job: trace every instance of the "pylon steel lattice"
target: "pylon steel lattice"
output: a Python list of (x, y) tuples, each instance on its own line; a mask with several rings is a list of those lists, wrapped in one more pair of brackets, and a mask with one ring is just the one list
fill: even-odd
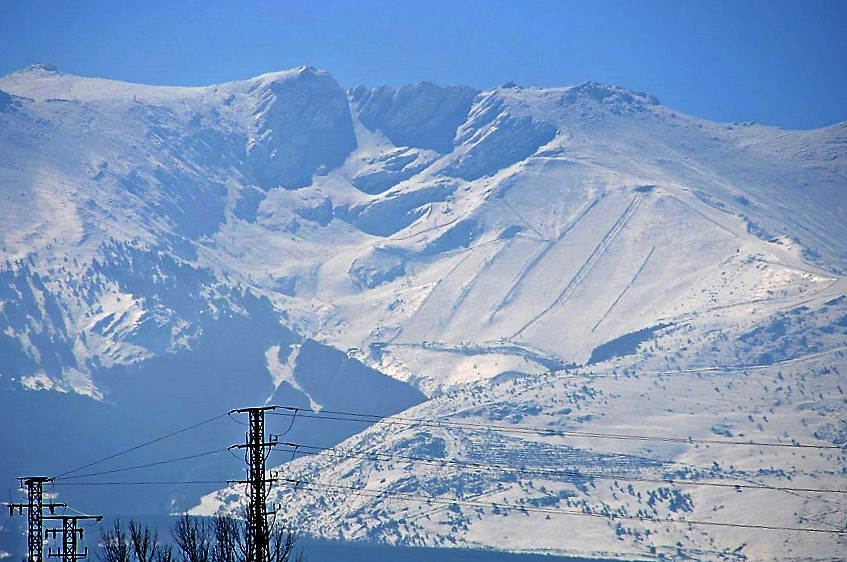
[(47, 529), (46, 534), (55, 538), (60, 532), (62, 536), (62, 548), (54, 553), (51, 548), (48, 552), (48, 557), (53, 558), (61, 558), (63, 562), (75, 562), (80, 559), (86, 558), (88, 554), (87, 548), (82, 552), (78, 552), (78, 541), (82, 539), (85, 531), (77, 526), (77, 522), (81, 520), (94, 520), (98, 522), (102, 520), (102, 516), (77, 515), (55, 515), (53, 516), (45, 516), (43, 520), (56, 520), (62, 522), (62, 529)]
[(27, 533), (28, 545), (28, 562), (43, 562), (43, 546), (44, 542), (43, 521), (43, 510), (48, 509), (51, 514), (55, 513), (55, 509), (61, 507), (68, 507), (64, 504), (49, 502), (45, 504), (43, 500), (43, 485), (48, 482), (52, 482), (52, 478), (41, 476), (19, 478), (20, 488), (26, 487), (27, 495), (27, 503), (8, 503), (10, 517), (17, 510), (19, 514), (23, 515), (23, 510), (27, 509), (28, 527)]
[(269, 562), (269, 546), (270, 530), (267, 519), (268, 513), (267, 506), (268, 486), (275, 480), (266, 477), (265, 462), (267, 456), (264, 452), (278, 443), (274, 438), (266, 442), (264, 432), (264, 415), (266, 411), (276, 409), (276, 405), (238, 409), (234, 410), (230, 413), (249, 413), (249, 428), (246, 437), (247, 443), (232, 446), (231, 448), (246, 449), (245, 459), (248, 465), (248, 480), (236, 481), (247, 485), (247, 495), (249, 504), (247, 510), (247, 553), (246, 562)]

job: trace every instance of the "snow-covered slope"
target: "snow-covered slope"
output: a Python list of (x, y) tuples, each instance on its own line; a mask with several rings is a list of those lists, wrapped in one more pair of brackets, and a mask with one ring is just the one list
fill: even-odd
[[(627, 363), (526, 378), (515, 378), (491, 385), (471, 385), (428, 402), (372, 428), (333, 449), (280, 467), (273, 497), (298, 528), (322, 536), (351, 540), (372, 540), (398, 544), (495, 548), (565, 555), (631, 559), (666, 558), (777, 560), (837, 559), (844, 548), (844, 536), (783, 530), (794, 526), (843, 530), (845, 509), (842, 495), (795, 490), (846, 488), (843, 450), (804, 450), (756, 445), (722, 445), (716, 441), (844, 443), (843, 394), (829, 369), (829, 358), (781, 363), (777, 369), (738, 368), (716, 371), (648, 371)], [(196, 513), (231, 509), (240, 496), (235, 488), (205, 498)], [(682, 442), (603, 438), (610, 434), (683, 438)], [(724, 523), (775, 527), (761, 530), (725, 527)], [(649, 522), (650, 518), (694, 521), (698, 523)], [(685, 436), (710, 443), (685, 443)], [(425, 423), (405, 423), (408, 418), (429, 420)], [(301, 449), (303, 453), (316, 453), (314, 446)]]
[[(488, 91), (432, 85), (343, 89), (325, 72), (307, 67), (204, 88), (163, 88), (73, 76), (39, 65), (0, 78), (0, 386), (8, 401), (28, 400), (36, 389), (82, 394), (93, 404), (114, 404), (143, 416), (143, 403), (163, 395), (161, 419), (177, 425), (221, 410), (269, 400), (300, 406), (393, 414), (417, 404), (415, 417), (451, 417), (478, 403), (470, 417), (492, 421), (503, 411), (526, 411), (558, 426), (652, 434), (661, 429), (696, 436), (764, 414), (781, 422), (763, 425), (762, 437), (833, 442), (843, 438), (844, 401), (837, 398), (846, 347), (847, 193), (847, 123), (815, 131), (789, 131), (750, 124), (716, 124), (680, 114), (647, 95), (597, 83), (547, 89), (508, 86)], [(719, 557), (748, 540), (742, 531), (691, 533), (683, 527), (632, 533), (600, 519), (587, 536), (573, 539), (530, 517), (503, 540), (498, 516), (483, 509), (474, 523), (419, 517), (402, 529), (378, 498), (347, 497), (333, 509), (300, 522), (311, 532), (401, 543), (464, 544), (585, 554), (624, 552), (640, 557), (668, 555), (675, 546), (698, 557)], [(622, 443), (563, 443), (519, 436), (490, 445), (520, 458), (602, 467), (616, 454), (655, 476), (675, 463), (710, 464), (687, 449), (630, 450)], [(602, 490), (547, 482), (560, 502), (597, 500), (593, 508), (637, 512), (640, 500), (603, 481)], [(401, 474), (386, 467), (326, 456), (297, 466), (335, 481), (363, 472), (390, 485)], [(693, 505), (692, 518), (705, 519), (713, 508), (733, 521), (742, 502), (721, 499), (722, 489), (696, 489), (682, 505)], [(842, 504), (804, 496), (803, 503), (775, 523), (787, 527), (829, 510), (821, 525), (845, 518)], [(414, 465), (414, 489), (458, 490), (455, 471)], [(343, 446), (353, 449), (383, 442), (392, 452), (414, 446), (415, 432), (391, 437), (377, 427)], [(524, 481), (481, 475), (478, 490), (501, 490), (510, 503), (534, 498)], [(843, 457), (792, 459), (794, 471), (826, 474), (835, 487)], [(791, 538), (783, 551), (771, 534), (746, 549), (753, 558), (808, 550), (805, 538)], [(479, 436), (441, 436), (450, 457), (476, 458)], [(760, 477), (750, 456), (720, 451), (719, 465), (745, 462), (743, 475), (728, 469), (715, 477)], [(326, 428), (312, 444), (329, 447), (354, 430)], [(593, 394), (586, 415), (548, 418)], [(786, 400), (780, 393), (800, 385), (809, 401)], [(826, 540), (812, 556), (833, 556), (840, 544)], [(15, 452), (26, 448), (6, 431), (2, 443)], [(774, 412), (753, 413), (756, 400), (772, 401)], [(784, 482), (790, 468), (781, 468), (767, 483)], [(771, 510), (772, 495), (749, 509)], [(593, 369), (630, 377), (591, 377)], [(307, 514), (308, 495), (294, 501)], [(204, 509), (227, 505), (209, 497)], [(579, 379), (578, 394), (565, 388)]]

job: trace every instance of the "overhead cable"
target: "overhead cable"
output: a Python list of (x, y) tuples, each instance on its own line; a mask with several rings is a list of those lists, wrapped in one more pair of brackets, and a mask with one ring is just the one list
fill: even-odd
[(809, 444), (793, 442), (789, 443), (761, 441), (728, 440), (685, 437), (675, 437), (563, 430), (547, 428), (535, 428), (517, 425), (510, 426), (469, 422), (463, 422), (395, 416), (378, 415), (326, 410), (315, 411), (286, 406), (281, 406), (287, 412), (267, 412), (272, 415), (291, 417), (296, 415), (303, 418), (376, 424), (381, 423), (389, 425), (435, 427), (439, 428), (450, 427), (480, 431), (490, 431), (545, 436), (578, 437), (597, 439), (652, 441), (695, 445), (699, 444), (714, 445), (823, 449), (842, 450), (840, 445)]

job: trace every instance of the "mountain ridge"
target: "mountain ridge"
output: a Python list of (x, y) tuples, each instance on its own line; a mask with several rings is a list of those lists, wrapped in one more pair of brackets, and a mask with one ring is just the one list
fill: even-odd
[[(423, 147), (401, 146), (385, 151), (380, 143), (390, 140), (379, 140), (380, 125), (372, 123), (369, 132), (377, 135), (371, 148), (352, 138), (353, 126), (342, 125), (346, 117), (340, 121), (321, 110), (303, 122), (292, 121), (281, 112), (279, 117), (268, 117), (275, 104), (288, 113), (299, 101), (303, 94), (294, 94), (295, 98), (280, 100), (277, 85), (283, 83), (297, 84), (296, 88), (306, 88), (305, 79), (329, 80), (313, 87), (341, 92), (340, 88), (325, 72), (309, 67), (301, 67), (290, 71), (267, 74), (248, 81), (191, 89), (208, 94), (231, 110), (228, 115), (208, 108), (206, 101), (185, 107), (180, 115), (175, 109), (138, 102), (134, 94), (130, 106), (122, 112), (124, 122), (133, 123), (144, 136), (123, 150), (153, 154), (145, 143), (161, 146), (171, 162), (151, 166), (115, 167), (103, 159), (90, 173), (89, 180), (100, 186), (91, 192), (103, 194), (88, 199), (82, 207), (79, 200), (72, 202), (78, 208), (77, 219), (63, 225), (60, 230), (68, 234), (75, 232), (92, 232), (106, 224), (118, 225), (107, 216), (110, 197), (102, 190), (113, 185), (130, 197), (124, 207), (136, 219), (120, 223), (120, 229), (133, 228), (150, 243), (160, 239), (175, 252), (187, 251), (189, 260), (203, 246), (211, 248), (216, 244), (214, 237), (231, 226), (230, 217), (256, 218), (245, 223), (262, 222), (258, 210), (265, 206), (271, 213), (272, 200), (280, 199), (281, 194), (273, 189), (279, 185), (296, 191), (295, 214), (288, 221), (289, 226), (275, 226), (271, 228), (298, 228), (298, 235), (313, 236), (301, 224), (316, 224), (315, 236), (330, 225), (330, 221), (339, 220), (368, 236), (390, 240), (387, 252), (372, 254), (381, 258), (375, 262), (359, 260), (359, 264), (371, 263), (379, 270), (382, 259), (387, 259), (388, 271), (405, 271), (410, 256), (443, 255), (487, 239), (482, 233), (492, 226), (499, 232), (509, 232), (510, 245), (527, 245), (527, 234), (545, 244), (565, 235), (572, 226), (558, 225), (559, 234), (544, 231), (527, 221), (521, 210), (509, 201), (510, 193), (518, 193), (510, 186), (519, 184), (528, 172), (537, 175), (547, 168), (555, 175), (575, 166), (582, 167), (578, 174), (585, 174), (599, 149), (610, 151), (619, 162), (633, 162), (614, 173), (636, 175), (622, 182), (629, 182), (635, 198), (630, 203), (638, 205), (640, 201), (649, 201), (654, 194), (668, 194), (670, 199), (662, 196), (661, 201), (680, 201), (684, 205), (707, 204), (698, 213), (728, 233), (737, 233), (740, 225), (772, 246), (774, 240), (790, 246), (803, 235), (821, 237), (821, 228), (811, 229), (809, 221), (794, 223), (800, 228), (786, 234), (785, 225), (777, 224), (765, 214), (771, 211), (765, 195), (726, 186), (710, 178), (711, 171), (703, 166), (714, 166), (714, 161), (687, 164), (686, 143), (696, 142), (687, 131), (703, 127), (706, 134), (730, 140), (734, 149), (747, 151), (741, 158), (718, 152), (716, 158), (733, 158), (737, 163), (754, 155), (749, 150), (762, 151), (762, 133), (770, 146), (780, 146), (780, 159), (790, 155), (794, 160), (815, 162), (811, 170), (818, 184), (812, 193), (796, 193), (796, 189), (783, 191), (783, 196), (806, 205), (808, 198), (827, 190), (826, 196), (837, 201), (839, 182), (843, 176), (843, 167), (833, 167), (844, 151), (843, 126), (822, 130), (825, 143), (815, 156), (805, 148), (809, 134), (780, 132), (759, 127), (705, 124), (695, 119), (685, 118), (690, 125), (678, 126), (676, 113), (659, 105), (657, 100), (649, 95), (633, 93), (621, 88), (590, 82), (568, 88), (549, 89), (512, 87), (495, 89), (484, 93), (460, 87), (443, 88), (422, 84), (406, 91), (380, 88), (347, 92), (352, 107), (361, 102), (371, 106), (376, 102), (365, 102), (365, 97), (377, 93), (383, 97), (382, 110), (391, 120), (393, 99), (415, 106), (414, 96), (434, 96), (431, 107), (438, 107), (446, 98), (437, 97), (452, 92), (460, 96), (456, 102), (463, 104), (473, 101), (473, 110), (469, 106), (465, 123), (455, 126), (454, 140), (457, 144), (448, 152), (433, 152)], [(286, 144), (292, 133), (286, 131), (312, 130), (315, 127), (329, 127), (337, 146), (318, 156), (304, 136), (294, 144)], [(675, 186), (641, 187), (655, 185), (656, 173), (651, 170), (670, 162), (669, 157), (684, 163), (671, 181), (708, 186), (700, 189), (685, 187), (678, 193), (692, 200), (680, 199)], [(829, 252), (823, 259), (836, 275), (844, 266), (844, 248), (835, 249), (836, 258), (833, 262), (832, 245), (828, 241), (805, 249), (809, 260)], [(637, 143), (608, 143), (607, 127), (612, 127), (624, 139), (634, 125), (648, 132), (640, 135)], [(370, 279), (361, 286), (375, 290), (388, 279), (383, 275), (360, 267), (357, 277)], [(589, 217), (604, 200), (605, 194), (620, 193), (616, 187), (611, 191), (596, 190), (600, 198), (582, 200), (583, 212)], [(24, 77), (31, 74), (75, 81), (80, 79), (38, 67), (17, 74)], [(833, 216), (823, 230), (824, 237), (843, 229), (836, 204)], [(303, 284), (309, 277), (284, 274), (278, 283), (290, 287), (287, 292), (296, 292), (298, 277)], [(479, 181), (497, 186), (496, 191), (486, 188), (460, 191), (464, 182)], [(451, 219), (447, 213), (462, 199), (466, 218)], [(213, 166), (220, 179), (200, 178), (198, 166)], [(226, 184), (234, 171), (238, 182), (258, 186), (259, 192)], [(421, 236), (430, 229), (442, 236), (420, 247)], [(679, 146), (655, 143), (652, 136), (661, 134)], [(518, 293), (512, 290), (503, 295), (501, 304), (510, 304)], [(638, 150), (645, 154), (667, 154), (639, 163)], [(739, 226), (731, 226), (726, 221), (733, 214), (744, 218)], [(658, 127), (653, 134), (642, 120), (647, 116)], [(759, 174), (764, 167), (758, 161), (745, 166)], [(754, 181), (761, 184), (772, 183), (775, 176), (771, 175)], [(280, 201), (274, 206), (285, 217), (284, 207), (291, 204)], [(354, 189), (344, 189), (337, 181), (345, 178)], [(826, 216), (825, 206), (816, 210), (818, 220)], [(68, 156), (63, 165), (79, 160), (79, 156)], [(586, 262), (586, 267), (580, 275), (590, 272), (593, 262)], [(304, 160), (296, 154), (312, 154), (313, 160)], [(498, 206), (505, 207), (511, 218), (503, 215)], [(46, 109), (57, 102), (44, 99)], [(517, 326), (512, 336), (523, 332), (524, 328)], [(325, 145), (320, 136), (314, 136), (315, 142)], [(809, 182), (800, 175), (795, 183)], [(637, 206), (630, 209), (624, 213), (637, 212)], [(542, 309), (540, 319), (550, 313)], [(357, 169), (355, 174), (350, 171), (351, 163)], [(490, 323), (497, 315), (495, 311), (489, 318)], [(125, 100), (129, 102), (129, 92), (124, 92)], [(450, 226), (439, 226), (440, 219)], [(158, 232), (151, 240), (149, 232)], [(582, 220), (582, 215), (575, 215), (575, 220)], [(363, 106), (362, 111), (375, 111)], [(42, 208), (47, 202), (37, 201)], [(602, 143), (596, 144), (599, 133)], [(573, 289), (566, 289), (563, 298)], [(550, 108), (559, 108), (558, 114)], [(74, 194), (66, 193), (73, 200)], [(403, 232), (402, 240), (396, 239)]]
[[(343, 89), (329, 74), (309, 66), (206, 87), (159, 87), (77, 77), (40, 67), (0, 77), (0, 243), (0, 387), (6, 400), (38, 403), (45, 391), (80, 394), (66, 412), (68, 425), (87, 408), (105, 417), (122, 408), (137, 416), (161, 393), (161, 425), (182, 426), (231, 400), (253, 403), (281, 400), (306, 408), (358, 409), (348, 399), (369, 395), (368, 411), (389, 416), (411, 408), (425, 418), (448, 419), (477, 404), (470, 417), (485, 423), (513, 410), (534, 423), (602, 431), (677, 427), (698, 436), (728, 431), (755, 432), (761, 439), (840, 440), (843, 405), (811, 396), (838, 395), (847, 337), (847, 280), (847, 122), (812, 131), (788, 131), (759, 125), (710, 123), (663, 106), (652, 96), (592, 82), (564, 88), (502, 87), (488, 90), (434, 85)], [(346, 522), (341, 535), (409, 545), (461, 544), (506, 549), (497, 513), (456, 513), (399, 527), (380, 504), (339, 499), (332, 512)], [(708, 463), (704, 452), (517, 439), (495, 441), (504, 461), (528, 457), (598, 467), (618, 453), (648, 474), (674, 462)], [(679, 548), (725, 559), (739, 545), (730, 534), (665, 531), (661, 536), (600, 520), (590, 536), (638, 557), (671, 556)], [(396, 451), (436, 437), (459, 459), (481, 454), (478, 437), (372, 427), (363, 433), (315, 425), (294, 428), (323, 447), (396, 442)], [(460, 492), (461, 477), (410, 466), (411, 481), (363, 461), (350, 467), (327, 454), (291, 465), (308, 473), (312, 461), (335, 480), (377, 481)], [(609, 510), (622, 491), (601, 484), (557, 481), (555, 505)], [(722, 469), (714, 477), (768, 478), (775, 486), (798, 474), (766, 471), (785, 456), (725, 456), (747, 472)], [(682, 504), (655, 487), (641, 490), (672, 517), (681, 504), (703, 518), (720, 495), (685, 490)], [(564, 554), (592, 554), (591, 540), (553, 538), (553, 527), (527, 536), (517, 548), (531, 550), (534, 539)], [(149, 509), (178, 510), (195, 506), (210, 489), (135, 499)], [(518, 502), (534, 483), (479, 477), (475, 485)], [(791, 538), (791, 551), (835, 552), (838, 543)], [(12, 435), (2, 435), (5, 447), (43, 467), (49, 456), (27, 451)], [(802, 461), (799, 471), (836, 479), (823, 456)], [(232, 508), (232, 490), (202, 499), (200, 511)], [(839, 513), (819, 517), (822, 503), (792, 504), (797, 513), (831, 523)], [(316, 514), (302, 526), (324, 536), (334, 524), (327, 514)], [(143, 429), (121, 421), (118, 441), (145, 440)], [(775, 555), (774, 541), (749, 547), (755, 558)], [(620, 509), (647, 509), (634, 490)], [(778, 514), (783, 525), (799, 524), (791, 514)], [(710, 388), (702, 378), (726, 371)], [(640, 402), (658, 404), (642, 417)]]

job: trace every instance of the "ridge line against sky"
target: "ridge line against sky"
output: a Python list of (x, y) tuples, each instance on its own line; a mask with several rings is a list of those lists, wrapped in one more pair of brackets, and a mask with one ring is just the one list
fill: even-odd
[(0, 75), (38, 63), (50, 63), (66, 73), (155, 85), (200, 86), (250, 78), (268, 72), (309, 65), (327, 70), (345, 89), (361, 84), (398, 86), (427, 80), (441, 85), (462, 84), (485, 90), (511, 80), (521, 85), (547, 87), (599, 81), (653, 94), (667, 106), (692, 115), (720, 122), (751, 121), (793, 129), (818, 128), (847, 120), (847, 0), (647, 1), (615, 0), (540, 0), (525, 2), (490, 0), (407, 2), (376, 0), (362, 2), (261, 0), (245, 3), (214, 1), (165, 2), (92, 0), (80, 4), (48, 0), (13, 0), (0, 3)]

